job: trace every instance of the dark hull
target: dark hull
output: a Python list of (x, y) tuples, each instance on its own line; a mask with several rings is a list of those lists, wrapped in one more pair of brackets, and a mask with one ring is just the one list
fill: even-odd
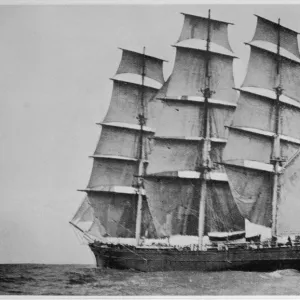
[(111, 247), (104, 248), (90, 243), (90, 247), (96, 257), (97, 267), (102, 268), (131, 269), (145, 272), (154, 271), (209, 271), (232, 270), (243, 270), (247, 271), (258, 270), (265, 271), (288, 268), (300, 269), (300, 247), (284, 247), (253, 249), (232, 249), (220, 251), (216, 250), (211, 251), (199, 251), (168, 249), (123, 248)]

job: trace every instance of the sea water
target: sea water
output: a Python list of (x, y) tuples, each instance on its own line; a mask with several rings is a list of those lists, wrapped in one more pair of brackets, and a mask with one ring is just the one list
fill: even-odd
[(13, 264), (9, 265), (0, 265), (0, 295), (91, 295), (95, 296), (134, 295), (251, 295), (300, 295), (300, 272), (293, 270), (280, 270), (273, 272), (245, 272), (235, 271), (213, 272), (190, 272), (184, 271), (143, 273), (131, 270), (116, 270), (110, 269), (100, 270), (91, 265), (53, 265), (31, 264)]

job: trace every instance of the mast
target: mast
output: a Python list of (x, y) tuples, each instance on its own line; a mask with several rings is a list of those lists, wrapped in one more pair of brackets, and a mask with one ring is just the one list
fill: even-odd
[[(228, 22), (194, 15), (184, 14), (184, 22), (180, 36), (175, 45), (176, 53), (173, 71), (156, 98), (162, 102), (161, 114), (158, 122), (153, 125), (156, 128), (144, 182), (147, 199), (157, 232), (158, 237), (162, 238), (173, 235), (180, 235), (193, 236), (197, 238), (197, 243), (202, 244), (202, 236), (209, 232), (223, 232), (244, 230), (244, 221), (231, 195), (226, 175), (223, 166), (216, 165), (211, 169), (211, 161), (221, 162), (224, 148), (227, 141), (227, 133), (224, 126), (230, 123), (236, 104), (237, 94), (234, 89), (233, 66), (234, 55), (228, 41)], [(214, 74), (212, 79), (209, 74)]]
[(212, 92), (210, 89), (210, 26), (210, 10), (209, 8), (207, 23), (208, 23), (207, 28), (206, 52), (205, 55), (205, 88), (201, 90), (204, 98), (204, 106), (203, 129), (203, 138), (202, 175), (200, 179), (201, 191), (199, 209), (199, 222), (198, 226), (199, 246), (201, 250), (203, 247), (203, 239), (205, 223), (206, 198), (207, 196), (207, 183), (206, 179), (209, 166), (209, 158), (210, 138), (208, 118), (209, 111), (208, 110), (208, 100), (211, 96)]
[[(90, 178), (87, 188), (80, 190), (87, 193), (90, 206), (94, 209), (93, 214), (99, 222), (99, 228), (95, 228), (101, 237), (108, 236), (114, 238), (126, 238), (131, 243), (136, 243), (135, 237), (141, 235), (141, 205), (145, 192), (142, 186), (140, 176), (143, 172), (143, 154), (145, 150), (143, 146), (143, 140), (154, 135), (155, 129), (145, 126), (144, 109), (164, 83), (163, 70), (163, 59), (142, 53), (122, 48), (122, 55), (120, 63), (116, 73), (112, 78), (113, 82), (113, 88), (110, 105), (104, 120), (100, 124), (102, 128), (100, 138), (92, 157), (94, 161)], [(151, 219), (148, 207), (144, 205), (143, 212), (146, 222), (145, 227), (151, 227)], [(155, 234), (153, 230), (150, 234)]]
[(141, 97), (140, 101), (141, 107), (138, 117), (140, 128), (139, 144), (138, 147), (139, 147), (138, 162), (139, 166), (138, 167), (138, 202), (137, 206), (136, 227), (136, 242), (138, 246), (140, 242), (141, 223), (142, 209), (142, 197), (143, 199), (142, 193), (143, 185), (142, 180), (142, 176), (144, 175), (144, 171), (143, 148), (143, 128), (145, 124), (145, 116), (144, 95), (144, 91), (145, 69), (145, 47), (143, 47), (143, 51), (142, 76)]
[(280, 50), (280, 19), (278, 19), (277, 36), (277, 44), (276, 67), (276, 86), (274, 89), (276, 94), (275, 111), (275, 132), (273, 142), (273, 155), (271, 158), (271, 163), (273, 164), (274, 172), (273, 184), (272, 199), (272, 236), (276, 237), (277, 233), (277, 213), (278, 191), (279, 187), (278, 183), (279, 173), (279, 168), (280, 164), (283, 160), (280, 153), (280, 101), (279, 99), (282, 93), (281, 81), (280, 66), (281, 61)]
[(293, 192), (296, 179), (287, 177), (285, 169), (299, 149), (300, 141), (300, 133), (299, 129), (300, 111), (299, 101), (300, 89), (299, 83), (300, 67), (299, 52), (297, 38), (298, 33), (291, 29), (284, 27), (279, 22), (273, 22), (264, 18), (257, 16), (257, 24), (253, 39), (248, 44), (251, 50), (247, 73), (241, 88), (239, 100), (232, 124), (229, 128), (229, 137), (224, 153), (224, 159), (226, 171), (233, 196), (243, 216), (252, 223), (270, 228), (273, 236), (279, 236), (297, 227), (297, 220), (292, 215), (296, 209), (296, 205), (291, 209), (292, 202), (297, 200)]

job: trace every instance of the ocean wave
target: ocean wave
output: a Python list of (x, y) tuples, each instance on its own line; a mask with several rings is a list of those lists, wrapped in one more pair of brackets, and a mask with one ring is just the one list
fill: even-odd
[(79, 284), (93, 283), (97, 281), (97, 279), (94, 274), (88, 273), (70, 272), (66, 272), (65, 274), (68, 278), (68, 284), (74, 285)]
[(15, 275), (9, 276), (11, 275), (5, 276), (1, 276), (0, 274), (0, 282), (3, 283), (15, 283), (15, 284), (27, 282), (31, 282), (36, 281), (33, 277), (29, 277), (21, 275), (19, 276), (13, 276)]
[(42, 265), (39, 267), (35, 265), (14, 265), (8, 266), (0, 265), (0, 294), (11, 295), (68, 295), (121, 296), (130, 295), (134, 296), (143, 295), (236, 295), (300, 295), (300, 291), (298, 287), (300, 283), (300, 275), (299, 271), (291, 269), (285, 270), (278, 270), (274, 272), (250, 272), (234, 271), (212, 272), (194, 272), (183, 271), (142, 273), (128, 270), (98, 269), (93, 266), (75, 265)]

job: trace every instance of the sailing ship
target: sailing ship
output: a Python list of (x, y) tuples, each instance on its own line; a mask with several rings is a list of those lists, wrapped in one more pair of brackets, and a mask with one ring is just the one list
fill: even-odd
[[(86, 192), (85, 199), (70, 223), (83, 235), (95, 256), (98, 267), (127, 268), (143, 271), (196, 270), (210, 271), (232, 269), (273, 269), (289, 267), (300, 268), (300, 246), (290, 238), (299, 234), (300, 222), (297, 217), (300, 206), (296, 200), (300, 190), (300, 130), (297, 125), (300, 114), (300, 61), (296, 32), (270, 20), (257, 16), (257, 27), (252, 41), (248, 45), (252, 48), (247, 74), (241, 89), (234, 88), (233, 65), (234, 55), (228, 40), (228, 27), (231, 23), (211, 18), (209, 10), (208, 17), (204, 17), (183, 13), (184, 21), (180, 37), (175, 45), (176, 53), (173, 71), (165, 82), (163, 75), (163, 59), (146, 54), (124, 49), (119, 67), (113, 79), (113, 90), (110, 106), (103, 122), (101, 135), (93, 157), (94, 163), (88, 187), (82, 191)], [(261, 241), (259, 236), (247, 236), (246, 221), (272, 228), (272, 235), (267, 241)], [(287, 243), (278, 242), (281, 236), (289, 237)]]

